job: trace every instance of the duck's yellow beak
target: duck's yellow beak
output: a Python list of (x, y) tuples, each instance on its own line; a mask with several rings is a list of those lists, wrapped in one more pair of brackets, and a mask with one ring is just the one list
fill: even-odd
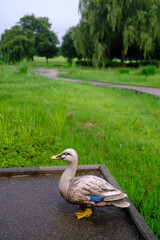
[(61, 159), (61, 153), (57, 155), (51, 157), (51, 159)]

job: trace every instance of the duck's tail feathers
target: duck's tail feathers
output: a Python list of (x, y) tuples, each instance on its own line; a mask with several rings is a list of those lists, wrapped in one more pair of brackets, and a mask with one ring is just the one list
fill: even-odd
[(130, 206), (130, 203), (123, 199), (115, 201), (112, 201), (112, 205), (117, 206), (115, 207), (126, 208)]

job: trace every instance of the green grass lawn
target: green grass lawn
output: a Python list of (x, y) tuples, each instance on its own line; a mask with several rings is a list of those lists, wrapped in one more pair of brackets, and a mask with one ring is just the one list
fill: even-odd
[(155, 68), (155, 73), (150, 75), (147, 75), (144, 73), (145, 67), (144, 67), (137, 69), (130, 69), (112, 68), (100, 69), (102, 70), (91, 68), (77, 67), (73, 66), (73, 67), (67, 69), (68, 73), (59, 73), (59, 76), (62, 77), (72, 78), (85, 80), (86, 81), (98, 81), (116, 83), (123, 84), (138, 85), (145, 86), (160, 87), (160, 70)]
[[(153, 66), (151, 66), (141, 67), (137, 69), (131, 68), (104, 68), (98, 69), (91, 67), (84, 67), (76, 66), (75, 63), (76, 59), (75, 58), (71, 67), (67, 62), (65, 58), (61, 56), (50, 59), (49, 58), (49, 62), (47, 66), (46, 63), (45, 57), (34, 57), (34, 62), (27, 63), (29, 64), (27, 65), (33, 68), (48, 68), (52, 69), (55, 68), (63, 71), (59, 73), (59, 77), (63, 77), (76, 79), (80, 79), (86, 81), (98, 81), (115, 83), (122, 84), (138, 85), (143, 86), (160, 87), (160, 69)], [(148, 69), (152, 71), (153, 69), (154, 74), (148, 74), (147, 75), (146, 69)]]
[(60, 82), (43, 77), (35, 76), (24, 74), (20, 74), (17, 67), (9, 67), (0, 65), (0, 72), (0, 167), (16, 167), (49, 166), (63, 164), (50, 159), (51, 156), (60, 152), (66, 148), (73, 148), (79, 153), (79, 164), (105, 164), (122, 187), (155, 234), (160, 238), (160, 206), (159, 202), (160, 196), (160, 105), (160, 99), (147, 95), (137, 94), (125, 90), (106, 88), (97, 88), (88, 84)]
[(48, 65), (46, 65), (46, 61), (45, 57), (36, 57), (35, 55), (34, 60), (33, 62), (29, 62), (28, 65), (29, 65), (33, 68), (57, 68), (59, 69), (64, 68), (68, 68), (69, 66), (69, 65), (66, 60), (67, 59), (61, 56), (56, 57), (48, 60)]

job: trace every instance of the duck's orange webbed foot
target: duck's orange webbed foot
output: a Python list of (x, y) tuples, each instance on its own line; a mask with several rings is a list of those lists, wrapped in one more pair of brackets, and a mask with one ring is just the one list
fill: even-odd
[(92, 209), (90, 208), (86, 208), (85, 211), (80, 210), (74, 214), (76, 215), (78, 219), (90, 217), (92, 214)]

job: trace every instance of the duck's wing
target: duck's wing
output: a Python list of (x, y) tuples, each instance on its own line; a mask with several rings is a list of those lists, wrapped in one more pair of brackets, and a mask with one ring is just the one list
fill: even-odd
[(97, 206), (110, 205), (115, 205), (120, 207), (128, 207), (128, 203), (127, 206), (124, 206), (122, 199), (123, 199), (128, 196), (127, 195), (114, 187), (102, 178), (91, 175), (86, 175), (88, 176), (76, 177), (70, 182), (70, 183), (68, 191), (68, 200), (73, 203), (93, 205)]

